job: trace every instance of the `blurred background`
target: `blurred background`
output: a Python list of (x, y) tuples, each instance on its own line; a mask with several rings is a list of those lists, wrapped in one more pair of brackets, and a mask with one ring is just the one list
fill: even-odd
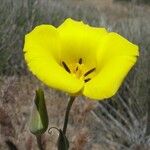
[[(84, 22), (94, 26), (107, 28), (107, 30), (116, 32), (122, 35), (140, 47), (140, 56), (136, 65), (131, 71), (117, 94), (113, 97), (104, 101), (91, 101), (84, 97), (78, 97), (74, 104), (71, 112), (67, 134), (70, 142), (70, 150), (150, 150), (150, 91), (150, 0), (0, 0), (0, 150), (37, 150), (35, 137), (31, 135), (28, 128), (28, 124), (35, 91), (38, 87), (42, 87), (45, 91), (49, 120), (49, 126), (53, 126), (62, 127), (64, 114), (68, 96), (64, 93), (51, 89), (44, 85), (39, 81), (28, 71), (24, 61), (22, 49), (23, 49), (24, 38), (25, 34), (31, 31), (36, 25), (45, 24), (51, 24), (57, 27), (67, 18), (70, 17), (77, 20), (83, 20)], [(42, 137), (45, 144), (45, 149), (50, 150), (55, 150), (58, 136), (58, 132), (54, 132), (50, 135), (47, 133)]]

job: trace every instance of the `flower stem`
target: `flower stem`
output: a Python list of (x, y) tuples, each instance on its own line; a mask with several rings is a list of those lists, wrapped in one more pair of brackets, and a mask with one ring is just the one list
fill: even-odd
[(65, 116), (64, 124), (63, 129), (64, 136), (66, 133), (68, 123), (69, 115), (72, 105), (76, 97), (72, 96), (70, 96), (69, 100), (66, 111)]
[(36, 136), (36, 137), (39, 150), (44, 150), (42, 142), (42, 137), (43, 136), (40, 135)]

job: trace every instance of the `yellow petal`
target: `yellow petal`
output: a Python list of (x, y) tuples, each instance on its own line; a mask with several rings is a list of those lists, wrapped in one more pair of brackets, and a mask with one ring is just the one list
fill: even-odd
[(83, 59), (83, 63), (90, 68), (90, 66), (94, 66), (96, 64), (96, 60), (97, 50), (99, 44), (103, 36), (107, 34), (107, 32), (104, 28), (100, 28), (92, 27), (82, 22), (76, 21), (69, 18), (70, 19), (66, 19), (66, 20), (62, 25), (58, 27), (58, 31), (61, 39), (62, 45), (61, 58), (67, 61), (67, 63), (73, 62), (79, 62), (77, 61), (81, 58)]
[(35, 75), (42, 81), (49, 86), (69, 93), (73, 93), (73, 94), (79, 91), (83, 86), (83, 82), (72, 76), (60, 65), (60, 54), (61, 46), (59, 38), (59, 36), (55, 27), (48, 25), (42, 25), (37, 27), (33, 30), (33, 31), (26, 35), (25, 40), (24, 50), (25, 54), (25, 59), (29, 68), (34, 75)]
[(123, 56), (121, 57), (115, 58), (110, 61), (107, 64), (100, 72), (98, 75), (86, 84), (84, 90), (83, 89), (83, 94), (88, 97), (94, 99), (98, 99), (100, 100), (111, 97), (112, 96), (116, 93), (126, 75), (127, 75), (128, 71), (129, 71), (136, 61), (136, 57)]
[(111, 32), (104, 36), (99, 46), (99, 49), (97, 57), (98, 67), (97, 69), (101, 69), (108, 61), (114, 57), (127, 56), (139, 56), (139, 51), (137, 45), (134, 45), (134, 44), (130, 42), (126, 39), (118, 34), (113, 32)]
[(97, 67), (98, 71), (97, 75), (90, 81), (86, 84), (84, 89), (83, 90), (83, 94), (88, 97), (94, 99), (103, 99), (108, 98), (112, 96), (116, 93), (127, 74), (132, 67), (135, 63), (139, 54), (138, 49), (138, 47), (119, 35), (115, 33), (109, 33), (104, 37), (100, 46), (99, 54), (97, 58), (99, 62)]

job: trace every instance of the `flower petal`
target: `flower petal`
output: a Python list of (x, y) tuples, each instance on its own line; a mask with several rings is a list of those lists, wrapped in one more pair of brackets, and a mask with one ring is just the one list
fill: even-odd
[(99, 64), (98, 68), (99, 72), (98, 73), (92, 80), (87, 83), (86, 84), (84, 90), (83, 88), (83, 93), (84, 95), (93, 99), (103, 99), (108, 98), (112, 96), (116, 93), (124, 79), (127, 74), (132, 67), (135, 63), (139, 54), (137, 46), (131, 43), (119, 35), (115, 33), (109, 33), (103, 40), (101, 44), (99, 53), (98, 58)]
[(130, 69), (134, 64), (136, 61), (136, 57), (123, 56), (112, 60), (102, 69), (98, 75), (85, 85), (85, 87), (83, 91), (83, 94), (88, 97), (94, 99), (103, 99), (108, 98), (112, 96), (116, 93), (122, 82), (125, 77)]
[(67, 72), (60, 64), (60, 53), (61, 47), (59, 39), (59, 36), (55, 27), (48, 25), (43, 25), (36, 27), (33, 31), (26, 35), (25, 40), (24, 50), (25, 54), (25, 59), (29, 68), (32, 72), (34, 74), (42, 81), (49, 86), (54, 88), (68, 92), (73, 94), (79, 91), (83, 86), (83, 82), (74, 77)]
[(97, 49), (101, 39), (102, 39), (103, 36), (107, 34), (107, 33), (106, 29), (102, 28), (90, 27), (90, 26), (83, 23), (84, 22), (75, 21), (69, 18), (70, 19), (66, 19), (66, 20), (62, 25), (58, 27), (58, 31), (60, 35), (62, 43), (62, 51), (61, 55), (62, 59), (67, 60), (69, 64), (71, 60), (71, 62), (76, 62), (81, 58), (83, 59), (83, 63), (90, 67), (90, 66), (94, 66), (96, 63), (96, 59)]
[(134, 45), (134, 44), (130, 42), (126, 39), (118, 34), (113, 32), (108, 33), (101, 41), (101, 44), (99, 45), (99, 49), (97, 57), (98, 66), (97, 70), (98, 68), (100, 69), (111, 59), (114, 57), (127, 56), (139, 56), (139, 51), (137, 45)]

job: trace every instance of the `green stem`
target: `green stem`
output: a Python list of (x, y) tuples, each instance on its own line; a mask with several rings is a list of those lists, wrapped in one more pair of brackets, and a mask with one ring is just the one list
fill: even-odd
[(66, 111), (65, 116), (64, 124), (63, 129), (63, 133), (66, 134), (67, 127), (68, 123), (69, 115), (72, 105), (75, 99), (75, 97), (74, 96), (70, 96), (69, 100)]
[(39, 135), (37, 137), (36, 135), (37, 142), (39, 149), (40, 150), (44, 150), (42, 142), (42, 137), (43, 136)]
[(150, 100), (148, 100), (148, 105), (147, 103), (148, 107), (147, 106), (148, 110), (147, 112), (148, 112), (147, 124), (146, 135), (149, 136), (150, 134)]

